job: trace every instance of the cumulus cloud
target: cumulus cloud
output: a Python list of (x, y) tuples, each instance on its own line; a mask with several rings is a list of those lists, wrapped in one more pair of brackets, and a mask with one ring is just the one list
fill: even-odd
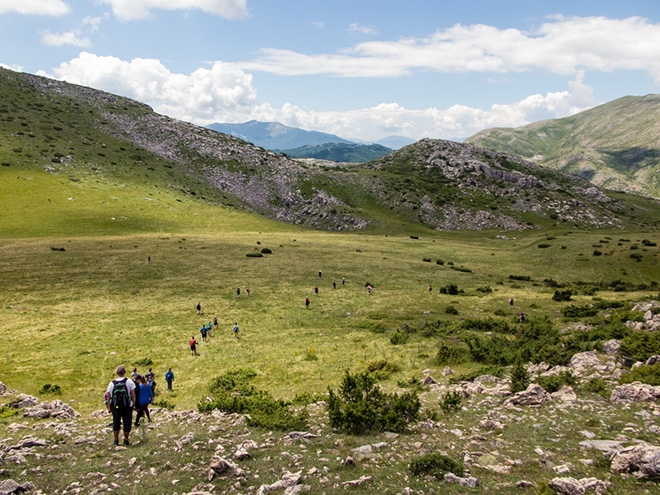
[(46, 30), (42, 35), (42, 42), (46, 45), (50, 46), (61, 47), (66, 45), (82, 47), (88, 47), (92, 45), (91, 40), (85, 37), (80, 37), (80, 33), (74, 32), (74, 31), (62, 33), (52, 33)]
[(632, 17), (625, 19), (611, 19), (603, 17), (552, 17), (533, 30), (503, 29), (481, 24), (465, 26), (458, 24), (423, 38), (405, 38), (394, 41), (372, 41), (360, 43), (343, 52), (328, 54), (306, 54), (274, 48), (265, 48), (257, 59), (242, 64), (243, 68), (284, 75), (325, 74), (346, 77), (397, 77), (419, 71), (446, 73), (486, 72), (500, 73), (542, 70), (561, 75), (574, 75), (583, 70), (611, 71), (620, 69), (649, 71), (660, 84), (660, 25), (641, 17)]
[(0, 14), (12, 12), (27, 15), (39, 15), (58, 16), (68, 13), (70, 9), (67, 3), (61, 0), (0, 0)]
[(173, 10), (187, 10), (198, 9), (208, 13), (231, 19), (241, 18), (247, 16), (247, 0), (102, 0), (103, 3), (111, 5), (113, 12), (118, 19), (125, 21), (129, 21), (141, 19), (147, 17), (152, 9)]
[(62, 64), (53, 70), (55, 75), (50, 75), (40, 72), (39, 74), (129, 97), (153, 106), (156, 111), (180, 119), (205, 125), (214, 122), (225, 122), (247, 120), (256, 100), (256, 93), (252, 85), (252, 76), (232, 65), (216, 61), (210, 69), (199, 68), (190, 74), (171, 73), (159, 60), (138, 58), (128, 61), (109, 56), (100, 56), (82, 51), (78, 57)]
[(475, 108), (463, 105), (454, 105), (446, 109), (431, 108), (421, 109), (408, 109), (396, 103), (384, 103), (373, 107), (347, 111), (316, 112), (287, 104), (278, 109), (263, 105), (254, 109), (253, 118), (257, 120), (270, 121), (279, 121), (287, 125), (337, 134), (342, 137), (357, 137), (367, 140), (377, 140), (388, 135), (401, 135), (416, 139), (426, 137), (452, 139), (462, 139), (468, 137), (482, 129), (494, 127), (516, 127), (540, 120), (563, 117), (589, 109), (598, 104), (593, 100), (592, 89), (583, 83), (581, 74), (569, 84), (569, 90), (532, 95), (511, 104), (495, 104), (486, 109)]

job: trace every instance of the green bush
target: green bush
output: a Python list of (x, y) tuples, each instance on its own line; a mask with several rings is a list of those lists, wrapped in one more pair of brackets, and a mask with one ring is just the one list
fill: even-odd
[(509, 275), (508, 278), (509, 280), (524, 281), (531, 281), (531, 277), (530, 276), (522, 275)]
[(367, 371), (377, 380), (383, 380), (389, 378), (390, 375), (397, 372), (401, 370), (401, 368), (398, 364), (389, 362), (385, 359), (379, 359), (367, 363)]
[(259, 257), (263, 257), (263, 254), (260, 252), (251, 252), (253, 253), (248, 253), (244, 256), (248, 257), (252, 257), (256, 258)]
[(593, 393), (597, 394), (604, 398), (609, 398), (610, 394), (610, 391), (605, 380), (601, 378), (595, 377), (592, 378), (582, 385), (582, 390), (586, 392)]
[(152, 404), (156, 407), (165, 408), (163, 409), (173, 410), (175, 407), (175, 405), (165, 399), (161, 399), (155, 402)]
[(452, 459), (447, 456), (436, 453), (430, 453), (411, 461), (409, 468), (410, 472), (416, 476), (432, 476), (442, 481), (445, 474), (449, 472), (462, 477), (464, 472), (462, 464)]
[(629, 373), (622, 376), (620, 382), (626, 384), (632, 383), (638, 381), (654, 386), (660, 385), (660, 362), (649, 366), (640, 366), (630, 371)]
[(149, 366), (153, 364), (153, 363), (152, 359), (146, 357), (133, 363), (135, 367), (140, 366)]
[(556, 375), (544, 376), (537, 377), (537, 383), (549, 393), (553, 393), (559, 390), (562, 385), (575, 386), (578, 381), (571, 371), (563, 371)]
[(203, 400), (198, 403), (198, 411), (203, 412), (209, 412), (216, 409), (229, 413), (250, 414), (250, 425), (264, 428), (281, 430), (304, 429), (307, 425), (308, 415), (304, 409), (296, 412), (290, 408), (290, 403), (282, 400), (273, 398), (269, 392), (256, 389), (247, 382), (257, 374), (252, 369), (240, 369), (231, 371), (212, 379), (209, 389), (212, 399), (211, 401)]
[(660, 354), (660, 333), (656, 332), (651, 333), (641, 330), (636, 331), (632, 331), (622, 339), (619, 350), (619, 354), (629, 363), (633, 363), (639, 361), (645, 361), (651, 356)]
[(492, 293), (493, 291), (493, 289), (489, 286), (483, 286), (481, 287), (476, 288), (477, 293), (478, 292), (485, 293)]
[(39, 394), (45, 394), (60, 395), (61, 393), (61, 389), (59, 385), (51, 384), (47, 383), (42, 386), (39, 391)]
[(391, 431), (398, 432), (404, 431), (410, 423), (418, 419), (420, 406), (420, 402), (415, 392), (407, 392), (400, 395), (384, 393), (379, 387), (374, 385), (374, 380), (368, 372), (352, 375), (347, 369), (336, 394), (330, 387), (326, 406), (329, 416), (331, 426), (343, 430), (350, 434), (365, 434), (373, 432)]
[(551, 244), (543, 243), (542, 243), (538, 245), (538, 248), (546, 248), (551, 247)]
[(522, 362), (523, 361), (518, 361), (514, 366), (511, 373), (510, 384), (510, 391), (514, 394), (527, 389), (530, 381), (530, 377), (528, 372)]
[(272, 254), (272, 250), (269, 248), (262, 248), (261, 251), (262, 254)]
[(437, 356), (437, 360), (438, 364), (443, 365), (458, 361), (461, 355), (461, 351), (455, 347), (449, 347), (447, 344), (443, 343), (438, 351)]
[(19, 409), (10, 405), (4, 405), (0, 406), (0, 418), (5, 418), (16, 415), (19, 413)]
[(487, 333), (488, 332), (510, 334), (515, 332), (516, 330), (504, 321), (491, 318), (477, 319), (479, 318), (468, 318), (461, 323), (461, 327), (465, 330)]
[(395, 330), (390, 336), (390, 340), (391, 344), (395, 345), (399, 345), (404, 344), (408, 341), (408, 334), (402, 331), (398, 330)]
[(572, 290), (568, 289), (564, 290), (556, 290), (553, 295), (552, 298), (553, 301), (561, 302), (566, 301), (572, 301), (571, 297), (573, 294)]
[(458, 288), (456, 284), (449, 284), (440, 288), (440, 293), (442, 294), (457, 295), (459, 292)]
[(452, 305), (451, 305), (447, 307), (445, 311), (447, 315), (448, 314), (455, 315), (459, 314), (459, 312), (457, 308), (456, 308)]
[(442, 411), (448, 414), (460, 410), (462, 406), (462, 397), (460, 393), (456, 391), (448, 391), (441, 396), (439, 405)]
[(578, 306), (573, 305), (569, 305), (569, 306), (562, 308), (562, 315), (567, 318), (582, 318), (591, 317), (597, 315), (599, 310), (598, 308), (592, 305)]

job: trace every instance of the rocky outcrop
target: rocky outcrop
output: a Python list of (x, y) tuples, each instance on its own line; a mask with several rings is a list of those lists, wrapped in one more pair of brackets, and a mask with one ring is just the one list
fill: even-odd
[(660, 447), (648, 445), (636, 445), (622, 450), (614, 455), (611, 460), (611, 472), (615, 474), (627, 473), (631, 473), (638, 479), (660, 479)]
[(660, 398), (660, 386), (653, 386), (639, 382), (633, 382), (632, 384), (620, 385), (615, 388), (612, 392), (610, 398), (611, 401), (615, 401), (634, 402), (656, 400)]
[(525, 391), (519, 392), (505, 401), (504, 406), (536, 406), (541, 405), (550, 400), (551, 398), (550, 394), (540, 386), (536, 384), (530, 384)]
[(555, 478), (550, 481), (549, 485), (556, 493), (564, 495), (583, 495), (591, 493), (598, 494), (598, 495), (606, 493), (612, 483), (602, 481), (596, 478), (587, 478), (577, 479), (570, 477), (564, 478)]

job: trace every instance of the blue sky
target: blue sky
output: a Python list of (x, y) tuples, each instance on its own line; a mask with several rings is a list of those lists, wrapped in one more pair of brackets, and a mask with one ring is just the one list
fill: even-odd
[(482, 129), (497, 126), (512, 127), (547, 118), (567, 116), (628, 94), (639, 95), (660, 92), (660, 3), (656, 0), (601, 1), (472, 0), (354, 0), (348, 1), (280, 0), (0, 0), (0, 66), (105, 90), (147, 103), (160, 113), (202, 125), (215, 122), (274, 121), (301, 128), (334, 133), (346, 138), (375, 140), (391, 135), (421, 138), (463, 139)]

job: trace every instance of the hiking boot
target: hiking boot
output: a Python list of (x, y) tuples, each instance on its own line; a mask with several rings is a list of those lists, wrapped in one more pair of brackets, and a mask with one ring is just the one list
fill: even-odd
[(123, 442), (123, 446), (129, 446), (130, 444), (129, 440), (125, 439)]
[(119, 444), (118, 440), (116, 440), (113, 442), (113, 446), (119, 446)]

